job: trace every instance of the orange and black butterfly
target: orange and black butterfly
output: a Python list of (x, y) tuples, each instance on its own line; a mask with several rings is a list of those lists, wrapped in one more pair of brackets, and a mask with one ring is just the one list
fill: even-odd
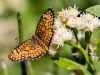
[(29, 39), (25, 41), (19, 45), (13, 50), (11, 52), (8, 56), (9, 60), (17, 62), (17, 61), (21, 61), (25, 59), (29, 59), (33, 60), (39, 58), (45, 54), (48, 50), (53, 34), (53, 31), (52, 27), (54, 23), (54, 11), (50, 8), (48, 8), (43, 14), (41, 18), (42, 19), (40, 19), (35, 32), (35, 35), (31, 35), (31, 39)]

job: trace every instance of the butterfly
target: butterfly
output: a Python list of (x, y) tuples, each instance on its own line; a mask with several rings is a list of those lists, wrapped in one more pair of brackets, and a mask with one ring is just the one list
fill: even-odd
[(25, 41), (12, 50), (10, 54), (8, 55), (8, 59), (12, 61), (19, 62), (17, 61), (22, 61), (26, 59), (30, 59), (33, 60), (39, 58), (45, 54), (46, 53), (47, 53), (51, 40), (53, 36), (53, 29), (52, 29), (54, 22), (54, 10), (53, 12), (52, 8), (48, 8), (43, 14), (40, 19), (37, 26), (37, 27), (35, 32), (36, 33), (31, 35), (31, 39), (29, 39)]

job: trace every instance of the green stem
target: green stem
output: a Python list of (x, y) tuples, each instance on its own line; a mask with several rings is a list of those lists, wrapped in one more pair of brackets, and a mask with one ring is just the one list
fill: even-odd
[(22, 75), (27, 75), (26, 70), (26, 65), (24, 61), (22, 61), (21, 64)]
[(79, 41), (77, 44), (70, 42), (71, 45), (79, 49), (80, 51), (81, 49), (81, 51), (85, 57), (87, 63), (90, 63), (89, 60), (88, 54), (86, 50), (84, 50), (84, 49), (81, 45)]
[(4, 71), (5, 75), (8, 75), (6, 68)]
[(87, 43), (86, 46), (86, 51), (88, 54), (89, 43)]
[[(17, 17), (18, 23), (19, 36), (19, 44), (23, 42), (24, 41), (23, 38), (23, 28), (21, 15), (18, 11)], [(21, 64), (22, 75), (27, 75), (26, 70), (26, 66), (24, 61), (22, 61)]]
[(77, 32), (78, 34), (77, 30), (78, 29), (72, 28), (71, 29), (73, 32), (78, 43), (78, 41)]
[(8, 75), (7, 69), (5, 68), (3, 68), (4, 74), (4, 75)]
[(89, 60), (88, 52), (85, 50), (84, 49), (81, 45), (79, 41), (78, 43), (78, 47), (84, 55), (87, 63), (90, 63)]
[(30, 61), (28, 60), (27, 59), (26, 64), (28, 69), (30, 73), (30, 75), (34, 75), (34, 69), (33, 69)]
[(23, 34), (24, 36), (23, 31), (24, 31), (22, 23), (22, 18), (20, 13), (18, 12), (17, 16), (18, 24), (19, 36), (19, 43), (21, 43), (25, 40), (23, 40)]
[(3, 59), (1, 62), (1, 66), (4, 72), (4, 75), (8, 75), (7, 67), (5, 61)]
[(85, 36), (86, 46), (86, 51), (88, 52), (90, 40), (92, 33), (93, 32), (87, 32), (89, 31), (85, 32)]

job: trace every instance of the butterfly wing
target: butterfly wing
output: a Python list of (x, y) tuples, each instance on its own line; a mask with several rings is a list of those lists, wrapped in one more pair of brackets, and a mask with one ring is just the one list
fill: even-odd
[(29, 49), (30, 47), (31, 39), (28, 40), (24, 42), (19, 45), (13, 50), (11, 52), (8, 56), (9, 60), (14, 61), (20, 61), (26, 59), (24, 58), (28, 58)]
[[(30, 39), (22, 43), (13, 50), (11, 52), (8, 56), (8, 57), (10, 60), (15, 62), (20, 61), (27, 59), (32, 59), (32, 60), (36, 59), (40, 57), (47, 52), (45, 51), (48, 50), (47, 46), (40, 40), (37, 38), (35, 39)], [(42, 48), (42, 46), (43, 46), (43, 47)]]
[[(50, 44), (51, 39), (53, 35), (52, 24), (53, 26), (54, 20), (54, 13), (52, 9), (50, 8), (48, 8), (43, 14), (37, 26), (35, 34), (37, 35), (32, 36), (32, 39), (30, 39), (22, 43), (18, 46), (12, 51), (11, 52), (8, 56), (8, 58), (12, 61), (21, 61), (25, 59), (35, 59), (41, 57), (43, 54), (47, 52), (49, 44)], [(33, 37), (36, 36), (35, 38)]]
[(47, 47), (48, 45), (49, 47), (49, 45), (51, 41), (52, 35), (53, 37), (53, 32), (52, 28), (54, 21), (54, 11), (50, 8), (48, 8), (43, 14), (37, 26), (35, 34), (39, 37), (39, 39), (43, 41)]

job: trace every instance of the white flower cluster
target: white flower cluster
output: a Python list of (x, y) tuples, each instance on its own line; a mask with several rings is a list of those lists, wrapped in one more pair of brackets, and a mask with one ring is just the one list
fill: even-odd
[[(54, 35), (53, 35), (51, 44), (49, 50), (49, 54), (55, 55), (57, 51), (56, 51), (59, 46), (63, 46), (64, 44), (64, 42), (68, 42), (68, 41), (72, 40), (73, 36), (73, 32), (69, 29), (65, 27), (74, 28), (76, 28), (78, 30), (82, 29), (81, 30), (89, 31), (93, 32), (93, 30), (100, 26), (100, 20), (96, 17), (91, 14), (87, 13), (84, 13), (80, 14), (80, 10), (79, 12), (78, 7), (77, 8), (75, 4), (73, 8), (71, 7), (65, 8), (67, 9), (62, 9), (62, 11), (58, 12), (58, 15), (56, 19), (55, 20), (53, 27)], [(52, 47), (53, 45), (57, 45), (57, 47)]]
[(73, 35), (71, 30), (67, 30), (63, 25), (62, 27), (58, 28), (55, 30), (54, 31), (54, 35), (52, 39), (52, 44), (55, 44), (59, 46), (63, 46), (64, 44), (64, 42), (66, 42), (72, 39)]
[(98, 17), (96, 17), (88, 13), (85, 14), (84, 12), (81, 16), (80, 14), (80, 18), (82, 19), (83, 27), (84, 25), (83, 29), (86, 31), (91, 31), (92, 32), (96, 29), (98, 29), (96, 28), (100, 26), (100, 19), (99, 21)]
[[(54, 34), (52, 38), (51, 44), (48, 51), (49, 53), (50, 54), (55, 55), (57, 53), (57, 49), (59, 46), (63, 46), (65, 41), (66, 42), (67, 42), (73, 38), (73, 32), (72, 31), (67, 29), (62, 25), (59, 24), (61, 23), (57, 24), (59, 23), (55, 21), (54, 28)], [(55, 45), (56, 45), (56, 46), (55, 47)]]
[[(49, 54), (50, 54), (54, 55), (58, 52), (56, 51), (59, 46), (63, 46), (65, 41), (66, 42), (67, 42), (72, 39), (73, 35), (72, 31), (71, 30), (67, 30), (64, 26), (60, 26), (62, 27), (58, 27), (57, 29), (54, 29), (54, 37), (53, 35), (52, 40), (49, 50)], [(58, 45), (56, 47), (53, 45)]]
[(64, 24), (72, 28), (75, 28), (79, 30), (80, 29), (82, 29), (86, 31), (91, 31), (92, 33), (95, 28), (96, 30), (99, 25), (100, 27), (100, 19), (99, 21), (98, 17), (93, 16), (92, 14), (86, 13), (81, 14), (79, 18), (78, 16), (80, 13), (81, 12), (76, 9), (78, 9), (75, 5), (74, 8), (70, 7), (69, 8), (64, 10), (63, 8), (61, 12), (60, 10), (58, 17), (62, 20), (60, 21), (66, 23)]
[(69, 6), (67, 10), (67, 8), (64, 10), (63, 8), (62, 11), (58, 12), (59, 13), (58, 17), (60, 17), (60, 19), (64, 22), (66, 22), (70, 19), (68, 18), (74, 17), (72, 18), (76, 18), (79, 13), (81, 13), (76, 9), (78, 9), (75, 5), (74, 8), (73, 8)]

